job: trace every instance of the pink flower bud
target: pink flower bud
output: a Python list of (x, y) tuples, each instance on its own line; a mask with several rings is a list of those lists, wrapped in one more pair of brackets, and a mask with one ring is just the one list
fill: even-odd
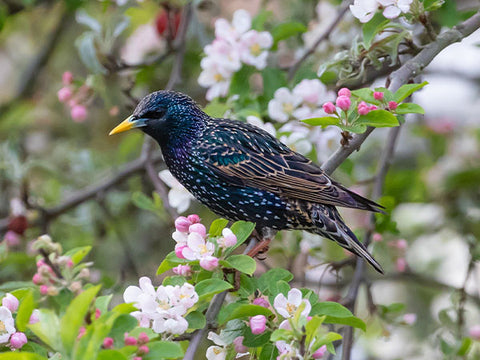
[(409, 325), (413, 325), (416, 322), (417, 316), (415, 313), (406, 313), (408, 314), (404, 314), (403, 319), (404, 322)]
[(80, 327), (77, 337), (77, 340), (81, 339), (85, 334), (86, 333), (86, 329), (83, 325), (82, 327)]
[(132, 359), (135, 360), (143, 360), (141, 356), (136, 356)]
[(138, 339), (138, 344), (142, 345), (147, 343), (149, 342), (149, 338), (147, 334), (145, 332), (141, 332), (139, 335), (137, 341)]
[(46, 264), (43, 258), (42, 258), (40, 259), (36, 262), (37, 269), (38, 268), (39, 268), (44, 265), (46, 265)]
[(95, 308), (95, 319), (98, 319), (101, 315), (101, 310), (97, 308), (96, 310)]
[(205, 256), (200, 259), (200, 263), (199, 263), (202, 268), (208, 271), (211, 271), (218, 267), (219, 263), (219, 259), (213, 256)]
[(408, 242), (404, 239), (398, 239), (395, 243), (395, 247), (400, 250), (406, 250), (408, 246)]
[(106, 349), (111, 349), (113, 348), (114, 340), (114, 339), (110, 337), (106, 337), (103, 342), (103, 347)]
[(255, 298), (252, 303), (255, 305), (261, 306), (267, 308), (271, 307), (270, 306), (269, 302), (263, 298), (261, 297), (257, 298)]
[(407, 268), (407, 263), (405, 258), (403, 257), (396, 259), (395, 267), (398, 272), (405, 272)]
[(351, 94), (350, 90), (347, 88), (342, 88), (338, 91), (338, 95), (339, 97), (344, 96), (350, 98)]
[(196, 214), (190, 214), (192, 215), (188, 215), (187, 218), (192, 224), (199, 223), (200, 221), (200, 217)]
[(48, 286), (46, 285), (41, 285), (40, 288), (40, 293), (43, 295), (47, 295), (48, 293)]
[(393, 101), (389, 101), (391, 102), (388, 102), (388, 108), (393, 111), (394, 110), (398, 107), (398, 106), (397, 102)]
[(358, 111), (359, 115), (364, 115), (368, 114), (370, 110), (368, 105), (363, 101), (358, 104)]
[(72, 119), (76, 122), (82, 122), (87, 118), (88, 112), (85, 106), (81, 105), (74, 105), (71, 109), (71, 115)]
[(377, 232), (373, 234), (372, 238), (373, 242), (379, 242), (383, 241), (383, 237), (379, 232), (378, 234)]
[(19, 300), (13, 295), (9, 293), (8, 292), (2, 300), (2, 305), (7, 308), (13, 313), (17, 311), (19, 304)]
[(63, 73), (62, 77), (62, 81), (64, 85), (70, 85), (73, 81), (73, 74), (69, 71), (67, 71)]
[(21, 238), (19, 234), (11, 230), (10, 230), (6, 232), (4, 236), (4, 239), (7, 245), (8, 246), (12, 247), (20, 245), (21, 241)]
[(32, 282), (37, 285), (38, 285), (43, 282), (42, 277), (39, 273), (35, 273), (33, 277), (32, 278)]
[(38, 322), (39, 322), (39, 311), (38, 309), (34, 309), (29, 319), (29, 324), (34, 324)]
[(335, 105), (331, 102), (328, 102), (322, 105), (323, 109), (327, 114), (331, 114), (335, 113), (336, 109)]
[(192, 274), (191, 267), (188, 265), (178, 265), (178, 266), (173, 268), (172, 270), (176, 275), (185, 276), (189, 276)]
[(480, 325), (473, 325), (469, 330), (469, 336), (475, 340), (480, 341)]
[(189, 228), (192, 224), (192, 222), (187, 219), (187, 218), (183, 216), (179, 216), (175, 221), (175, 227), (177, 231), (185, 233), (188, 232)]
[(244, 353), (248, 352), (248, 348), (247, 347), (243, 345), (243, 341), (244, 337), (243, 336), (239, 336), (234, 339), (233, 342), (235, 350), (238, 353)]
[(311, 316), (307, 316), (307, 321), (309, 321), (313, 319), (313, 317)]
[(19, 349), (21, 348), (27, 343), (27, 339), (26, 335), (22, 332), (17, 332), (13, 334), (12, 333), (10, 340), (10, 347), (13, 349)]
[(266, 329), (266, 324), (267, 320), (265, 316), (263, 315), (258, 315), (251, 317), (249, 321), (249, 325), (253, 334), (255, 335), (262, 334)]
[(236, 245), (237, 241), (237, 237), (236, 236), (230, 229), (226, 228), (225, 227), (222, 231), (222, 233), (223, 237), (218, 240), (218, 243), (221, 247), (226, 248)]
[(206, 235), (206, 229), (204, 225), (199, 223), (194, 223), (196, 224), (192, 224), (189, 228), (189, 232), (194, 232), (200, 234), (204, 239)]
[(133, 346), (137, 345), (137, 341), (134, 337), (130, 336), (126, 336), (128, 337), (125, 337), (124, 341), (126, 346)]
[(374, 92), (374, 99), (378, 100), (382, 100), (384, 97), (384, 93), (382, 92)]
[(378, 107), (375, 105), (370, 105), (369, 107), (369, 111), (378, 110)]
[(351, 101), (349, 97), (345, 96), (339, 96), (336, 101), (336, 105), (341, 109), (345, 111), (346, 111), (349, 109), (351, 105)]
[(141, 355), (148, 354), (149, 352), (149, 347), (146, 345), (142, 345), (140, 346), (139, 346), (138, 350), (138, 354)]
[(57, 93), (58, 100), (63, 103), (68, 101), (72, 96), (73, 94), (72, 90), (68, 87), (62, 87)]
[(184, 255), (183, 254), (183, 250), (186, 248), (188, 248), (188, 246), (183, 244), (177, 244), (175, 247), (175, 253), (177, 257), (181, 259), (185, 259)]
[(315, 359), (319, 359), (323, 357), (327, 351), (327, 349), (326, 345), (324, 345), (322, 346), (312, 354), (312, 358)]

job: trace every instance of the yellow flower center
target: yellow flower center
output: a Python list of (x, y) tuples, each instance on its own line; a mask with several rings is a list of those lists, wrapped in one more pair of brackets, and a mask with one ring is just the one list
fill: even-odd
[(290, 303), (287, 303), (287, 304), (286, 308), (289, 314), (291, 314), (295, 312), (296, 310), (296, 306)]
[(288, 114), (292, 113), (292, 112), (294, 108), (292, 103), (284, 103), (282, 107), (283, 111)]
[(214, 75), (214, 80), (217, 82), (219, 82), (223, 80), (223, 76), (220, 74), (218, 73)]
[(0, 320), (0, 335), (2, 335), (6, 333), (7, 333), (6, 327), (3, 321)]
[(250, 50), (251, 54), (255, 56), (259, 56), (262, 52), (262, 49), (258, 43), (256, 43), (251, 46), (250, 45)]
[(170, 308), (171, 306), (167, 303), (169, 302), (162, 302), (164, 301), (158, 303), (158, 308), (163, 309), (161, 310), (166, 310)]
[(218, 347), (214, 347), (213, 350), (214, 354), (217, 355), (221, 353), (222, 351), (223, 350)]
[(209, 252), (209, 251), (206, 245), (202, 245), (201, 248), (200, 252), (202, 255)]

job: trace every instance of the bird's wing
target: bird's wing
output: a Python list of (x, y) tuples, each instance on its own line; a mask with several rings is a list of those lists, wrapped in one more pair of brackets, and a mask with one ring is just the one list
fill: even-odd
[(202, 136), (202, 144), (205, 164), (220, 178), (237, 185), (254, 187), (272, 192), (280, 196), (312, 202), (375, 211), (379, 211), (381, 206), (372, 201), (352, 192), (331, 179), (314, 163), (302, 155), (292, 150), (262, 129), (244, 123), (228, 120), (222, 120), (215, 128)]

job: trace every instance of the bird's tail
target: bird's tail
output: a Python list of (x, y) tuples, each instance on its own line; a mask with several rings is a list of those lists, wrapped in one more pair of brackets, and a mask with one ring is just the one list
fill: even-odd
[(317, 204), (312, 210), (312, 220), (316, 227), (313, 231), (322, 236), (334, 241), (341, 246), (370, 263), (379, 273), (384, 274), (382, 266), (376, 261), (363, 244), (359, 241), (355, 235), (346, 225), (335, 207)]

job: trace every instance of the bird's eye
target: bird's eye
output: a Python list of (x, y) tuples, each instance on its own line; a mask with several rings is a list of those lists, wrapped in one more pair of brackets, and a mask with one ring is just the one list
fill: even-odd
[(165, 109), (156, 109), (154, 110), (150, 110), (141, 115), (142, 118), (149, 119), (159, 119), (163, 117), (165, 113)]

